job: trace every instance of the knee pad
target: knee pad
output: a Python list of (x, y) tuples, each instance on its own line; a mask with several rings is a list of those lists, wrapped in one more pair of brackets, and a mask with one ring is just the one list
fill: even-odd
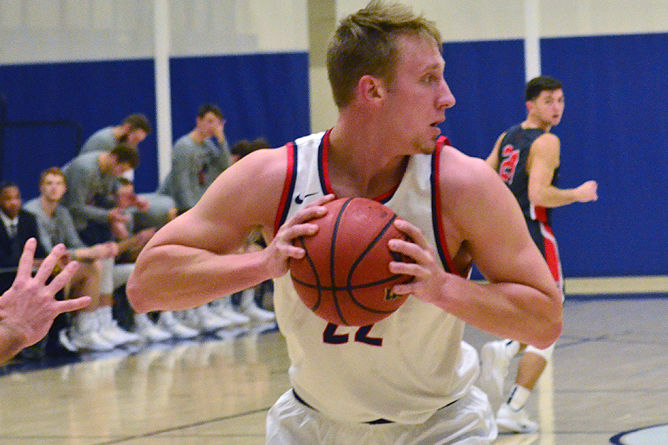
[(544, 358), (548, 363), (552, 356), (553, 352), (556, 342), (544, 349), (539, 349), (531, 345), (527, 345), (527, 346), (524, 352), (527, 353), (532, 353), (540, 356)]

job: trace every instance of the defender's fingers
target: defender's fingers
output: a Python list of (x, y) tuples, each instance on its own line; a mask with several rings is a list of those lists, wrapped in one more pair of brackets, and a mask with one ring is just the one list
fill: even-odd
[(67, 265), (58, 275), (51, 280), (47, 287), (47, 291), (54, 295), (64, 287), (72, 278), (78, 269), (80, 265), (75, 261), (70, 261)]
[(17, 279), (25, 278), (29, 277), (31, 272), (33, 263), (35, 250), (36, 250), (37, 242), (35, 238), (31, 236), (26, 242), (22, 253), (19, 262), (16, 275)]
[(55, 308), (58, 314), (59, 313), (69, 312), (85, 308), (91, 303), (92, 299), (87, 296), (74, 299), (61, 301), (56, 301)]
[(40, 283), (45, 283), (46, 281), (53, 271), (60, 258), (64, 255), (66, 250), (64, 244), (57, 244), (52, 250), (40, 266), (34, 278)]

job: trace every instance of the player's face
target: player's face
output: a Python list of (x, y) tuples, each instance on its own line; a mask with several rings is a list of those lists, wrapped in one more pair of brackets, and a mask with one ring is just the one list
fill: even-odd
[(115, 162), (112, 168), (111, 173), (113, 176), (117, 177), (121, 176), (132, 169), (132, 168), (129, 163), (123, 162)]
[(434, 40), (407, 35), (399, 37), (397, 42), (399, 58), (396, 67), (394, 82), (387, 86), (388, 93), (387, 108), (390, 127), (396, 138), (412, 148), (411, 153), (431, 153), (435, 148), (435, 141), (442, 132), (437, 125), (445, 120), (445, 109), (452, 107), (456, 101), (443, 76), (445, 63)]
[(206, 139), (216, 135), (216, 131), (218, 127), (222, 126), (222, 120), (218, 118), (215, 114), (211, 112), (207, 112), (203, 117), (197, 119), (197, 125), (200, 130)]
[(142, 129), (137, 128), (127, 133), (127, 137), (126, 144), (132, 147), (136, 148), (147, 136), (146, 132)]
[(13, 218), (17, 216), (20, 210), (22, 202), (19, 190), (17, 187), (10, 186), (3, 189), (0, 193), (0, 208), (9, 218)]
[(558, 88), (557, 90), (547, 91), (542, 91), (538, 97), (532, 101), (531, 100), (533, 110), (532, 111), (535, 117), (536, 118), (547, 126), (555, 126), (559, 124), (563, 115), (565, 104), (563, 90)]
[(43, 197), (48, 201), (55, 202), (60, 201), (66, 190), (66, 185), (65, 180), (62, 176), (54, 174), (46, 174), (40, 186), (40, 191)]

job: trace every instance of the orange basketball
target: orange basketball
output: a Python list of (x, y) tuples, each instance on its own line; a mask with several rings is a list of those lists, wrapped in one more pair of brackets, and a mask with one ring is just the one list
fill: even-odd
[(301, 260), (290, 259), (291, 278), (297, 292), (306, 306), (323, 319), (338, 325), (366, 326), (386, 318), (403, 304), (407, 296), (391, 293), (393, 285), (411, 281), (412, 276), (392, 274), (387, 266), (391, 260), (402, 261), (402, 255), (389, 251), (388, 244), (389, 239), (407, 237), (394, 227), (393, 223), (397, 216), (392, 210), (380, 203), (366, 198), (341, 198), (327, 203), (328, 213), (323, 217), (310, 221), (320, 226), (317, 235), (297, 238), (294, 244), (305, 249), (306, 254)]

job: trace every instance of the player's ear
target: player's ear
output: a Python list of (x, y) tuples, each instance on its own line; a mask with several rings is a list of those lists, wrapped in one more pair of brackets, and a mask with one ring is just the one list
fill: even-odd
[(366, 102), (372, 102), (384, 98), (387, 92), (384, 84), (380, 78), (370, 75), (363, 75), (358, 82), (358, 92), (361, 99)]

